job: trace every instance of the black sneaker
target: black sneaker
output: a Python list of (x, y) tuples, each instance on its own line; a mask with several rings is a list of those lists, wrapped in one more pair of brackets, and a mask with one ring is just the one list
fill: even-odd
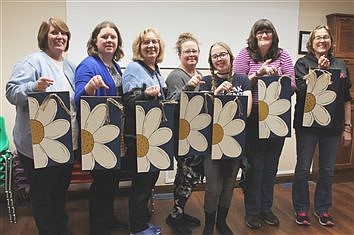
[(267, 211), (269, 212), (263, 212), (260, 214), (260, 218), (267, 224), (273, 226), (278, 226), (279, 224), (279, 219), (277, 217), (272, 211)]
[(332, 217), (327, 213), (329, 212), (323, 212), (321, 213), (315, 213), (315, 215), (318, 219), (320, 224), (324, 226), (328, 226), (330, 227), (334, 226), (334, 223)]
[(200, 226), (201, 224), (200, 220), (197, 218), (188, 214), (184, 213), (182, 217), (185, 222), (190, 226)]
[(259, 219), (258, 216), (254, 215), (249, 215), (245, 217), (245, 223), (249, 228), (253, 229), (257, 229), (261, 228), (262, 224), (261, 224)]
[(308, 225), (310, 225), (310, 221), (308, 217), (308, 215), (306, 211), (301, 211), (303, 212), (297, 212), (296, 215), (296, 223), (300, 225), (310, 226)]
[(170, 214), (165, 220), (168, 225), (178, 234), (180, 234), (187, 235), (192, 234), (191, 230), (189, 229), (187, 224), (183, 219), (183, 217), (179, 218), (173, 218)]

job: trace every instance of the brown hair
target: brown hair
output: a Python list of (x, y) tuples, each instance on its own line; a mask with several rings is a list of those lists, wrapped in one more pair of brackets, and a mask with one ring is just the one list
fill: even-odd
[(159, 44), (160, 48), (158, 57), (156, 59), (156, 63), (160, 63), (162, 62), (164, 57), (165, 45), (160, 35), (156, 29), (154, 28), (146, 28), (138, 34), (138, 35), (133, 42), (132, 47), (133, 53), (133, 57), (132, 59), (136, 61), (137, 60), (143, 60), (143, 58), (141, 55), (140, 49), (142, 41), (144, 41), (146, 34), (150, 32), (154, 33), (158, 40), (159, 40)]
[[(248, 39), (247, 38), (248, 49), (250, 56), (254, 61), (259, 62), (260, 60), (260, 62), (264, 61), (268, 59), (276, 60), (280, 55), (280, 53), (282, 49), (278, 47), (279, 41), (278, 35), (276, 30), (274, 26), (270, 20), (266, 19), (260, 19), (255, 22), (251, 29)], [(256, 35), (258, 31), (262, 31), (260, 30), (270, 30), (272, 33), (272, 44), (267, 54), (263, 57), (260, 52), (258, 45), (258, 40)]]
[(180, 34), (176, 43), (176, 47), (175, 45), (176, 50), (179, 55), (182, 53), (182, 44), (188, 41), (192, 41), (196, 43), (198, 47), (198, 51), (199, 49), (199, 43), (195, 37), (194, 37), (192, 33), (186, 32)]
[(56, 18), (50, 18), (46, 21), (43, 21), (40, 26), (37, 37), (38, 45), (39, 48), (44, 51), (48, 49), (48, 34), (51, 26), (67, 35), (68, 37), (67, 44), (65, 50), (66, 51), (67, 51), (69, 47), (69, 43), (71, 36), (71, 34), (67, 25), (63, 20)]
[(321, 29), (325, 29), (328, 33), (330, 37), (331, 42), (331, 46), (328, 51), (328, 54), (332, 55), (334, 50), (334, 46), (336, 46), (332, 43), (334, 42), (333, 35), (331, 31), (328, 26), (324, 25), (319, 25), (315, 27), (310, 34), (309, 38), (306, 44), (306, 45), (308, 52), (308, 53), (315, 54), (315, 52), (313, 48), (313, 40), (314, 42), (316, 32)]
[(119, 61), (122, 57), (123, 59), (124, 53), (122, 47), (122, 38), (120, 33), (117, 27), (113, 22), (107, 21), (103, 21), (97, 25), (91, 34), (91, 36), (88, 42), (87, 43), (87, 51), (88, 55), (96, 57), (98, 57), (98, 51), (96, 43), (97, 41), (97, 37), (101, 30), (107, 26), (113, 29), (117, 33), (118, 39), (118, 43), (117, 48), (114, 54), (113, 58), (115, 61)]
[(212, 80), (211, 81), (211, 91), (213, 91), (214, 92), (217, 87), (216, 86), (216, 81), (217, 79), (215, 69), (216, 71), (216, 69), (213, 64), (211, 56), (211, 52), (213, 47), (217, 45), (218, 45), (224, 48), (228, 53), (230, 57), (230, 66), (227, 78), (227, 81), (231, 81), (232, 75), (232, 65), (234, 58), (234, 56), (231, 50), (231, 49), (226, 43), (222, 42), (216, 42), (210, 47), (209, 51), (209, 55), (208, 60), (210, 68)]

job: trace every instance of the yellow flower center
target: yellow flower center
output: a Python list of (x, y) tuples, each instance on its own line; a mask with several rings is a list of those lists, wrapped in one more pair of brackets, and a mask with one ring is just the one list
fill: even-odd
[(137, 134), (137, 157), (143, 157), (147, 155), (149, 148), (149, 142), (147, 138), (143, 135), (139, 134)]
[(44, 127), (41, 122), (37, 121), (39, 120), (31, 119), (30, 121), (32, 136), (32, 144), (40, 144), (44, 137)]
[(188, 121), (184, 119), (180, 119), (179, 122), (179, 139), (182, 140), (186, 139), (190, 132), (190, 125)]
[(83, 155), (85, 155), (91, 152), (92, 152), (94, 145), (94, 139), (92, 134), (88, 131), (84, 129), (81, 129), (81, 150)]
[(269, 113), (269, 107), (267, 103), (263, 101), (259, 101), (258, 105), (259, 115), (259, 121), (263, 121), (268, 117)]
[(224, 136), (224, 131), (221, 125), (217, 123), (216, 122), (213, 126), (213, 132), (212, 143), (213, 145), (217, 144), (221, 142)]
[(315, 96), (311, 93), (307, 93), (306, 95), (304, 107), (304, 111), (305, 113), (309, 112), (313, 110), (316, 104), (316, 100)]

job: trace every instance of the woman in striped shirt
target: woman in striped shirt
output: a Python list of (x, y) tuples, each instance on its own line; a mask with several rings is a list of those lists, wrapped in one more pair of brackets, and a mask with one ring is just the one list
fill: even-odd
[[(294, 78), (294, 70), (292, 61), (290, 55), (284, 50), (278, 47), (279, 39), (275, 28), (269, 20), (265, 19), (260, 19), (254, 23), (247, 40), (248, 46), (240, 51), (235, 60), (233, 66), (234, 72), (240, 74), (246, 74), (251, 81), (252, 85), (252, 111), (247, 123), (246, 152), (246, 156), (251, 168), (247, 170), (246, 176), (245, 191), (245, 201), (244, 199), (246, 213), (245, 222), (247, 226), (253, 229), (258, 229), (262, 226), (260, 218), (267, 224), (276, 226), (280, 223), (278, 219), (271, 210), (273, 202), (273, 187), (280, 157), (284, 143), (285, 137), (272, 138), (268, 139), (260, 139), (258, 133), (258, 90), (257, 83), (258, 77), (276, 75), (287, 75)], [(294, 91), (296, 86), (294, 79), (291, 79), (292, 90)]]

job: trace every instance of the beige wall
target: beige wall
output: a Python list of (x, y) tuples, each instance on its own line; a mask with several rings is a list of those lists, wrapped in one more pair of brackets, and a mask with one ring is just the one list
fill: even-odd
[[(66, 6), (65, 2), (34, 2), (27, 0), (28, 1), (17, 2), (1, 1), (1, 80), (1, 101), (0, 114), (5, 117), (7, 124), (7, 131), (11, 138), (12, 128), (14, 124), (15, 112), (14, 106), (10, 105), (5, 98), (5, 84), (11, 74), (12, 69), (17, 60), (26, 55), (37, 50), (36, 36), (40, 23), (44, 20), (52, 16), (66, 19)], [(300, 0), (299, 11), (298, 30), (310, 30), (319, 24), (325, 24), (326, 20), (325, 15), (333, 13), (343, 13), (354, 14), (354, 4), (352, 0), (348, 1), (312, 1)], [(294, 169), (295, 161), (295, 144), (294, 137), (286, 140), (282, 158), (279, 168), (279, 173), (289, 173)], [(158, 183), (164, 182), (161, 178)], [(167, 178), (173, 178), (173, 174)], [(293, 35), (295, 38), (299, 35)]]

